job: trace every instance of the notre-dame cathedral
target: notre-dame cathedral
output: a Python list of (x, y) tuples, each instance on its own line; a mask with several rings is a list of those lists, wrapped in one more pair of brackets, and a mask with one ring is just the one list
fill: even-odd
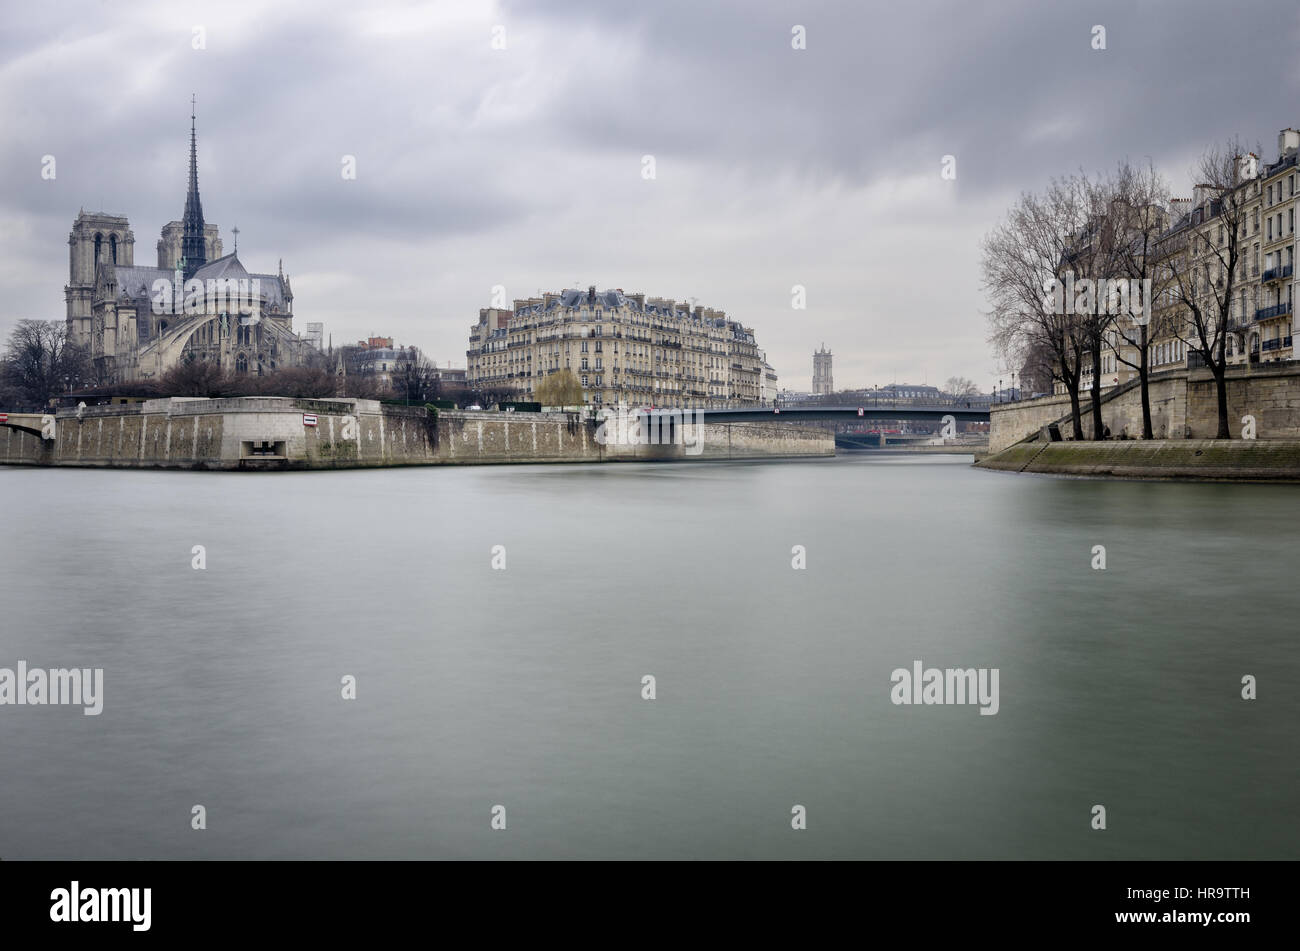
[(167, 223), (157, 244), (157, 268), (134, 265), (134, 238), (127, 217), (79, 212), (70, 235), (70, 280), (65, 289), (67, 326), (71, 340), (89, 349), (99, 383), (157, 378), (179, 363), (194, 359), (213, 361), (229, 372), (263, 375), (281, 367), (301, 365), (310, 346), (292, 330), (292, 290), (281, 266), (277, 274), (247, 272), (236, 252), (224, 256), (217, 226), (205, 222), (199, 195), (195, 122), (192, 111), (188, 190), (182, 220)]

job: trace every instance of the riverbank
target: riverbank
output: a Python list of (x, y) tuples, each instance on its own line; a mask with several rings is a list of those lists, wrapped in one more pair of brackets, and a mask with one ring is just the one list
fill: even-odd
[(221, 399), (169, 398), (134, 404), (59, 409), (57, 414), (11, 421), (0, 429), (0, 464), (48, 466), (221, 470), (322, 469), (407, 466), (644, 461), (693, 461), (825, 457), (834, 456), (833, 432), (818, 426), (776, 422), (696, 423), (690, 416), (668, 412), (651, 422), (635, 419), (613, 429), (576, 413), (449, 411), (383, 404), (361, 399), (316, 400), (254, 397)]
[(1300, 482), (1300, 439), (1246, 440), (1167, 439), (1163, 440), (1116, 440), (1097, 442), (1022, 442), (977, 460), (976, 468), (1000, 471), (1127, 479), (1256, 482)]

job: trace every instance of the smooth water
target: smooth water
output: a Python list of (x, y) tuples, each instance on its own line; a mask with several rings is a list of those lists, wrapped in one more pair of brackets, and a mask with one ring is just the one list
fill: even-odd
[[(1272, 486), (1081, 481), (974, 471), (961, 456), (860, 456), (807, 462), (520, 466), (262, 474), (0, 468), (4, 507), (0, 667), (103, 667), (104, 711), (95, 717), (69, 706), (0, 706), (0, 858), (578, 858), (582, 857), (1143, 858), (1300, 857), (1300, 661), (1297, 654), (1300, 488)], [(891, 703), (891, 671), (924, 666), (999, 669), (999, 709)], [(1241, 699), (1244, 675), (1258, 678), (1258, 700)], [(1107, 829), (1091, 829), (1093, 805), (1106, 806)], [(791, 830), (794, 805), (806, 807), (807, 830)], [(193, 805), (206, 807), (207, 829), (191, 829)], [(506, 830), (491, 828), (493, 806), (506, 807)], [(1105, 545), (1107, 569), (1092, 569), (1094, 545)], [(656, 699), (642, 699), (642, 676), (654, 675)], [(194, 545), (206, 547), (206, 570), (192, 568)], [(344, 676), (356, 677), (356, 700), (342, 698)], [(806, 548), (806, 570), (792, 569), (795, 545)], [(492, 569), (496, 545), (505, 547), (505, 570)]]

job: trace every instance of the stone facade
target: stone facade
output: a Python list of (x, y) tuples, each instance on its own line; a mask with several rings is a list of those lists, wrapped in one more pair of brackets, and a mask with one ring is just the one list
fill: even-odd
[(196, 140), (192, 126), (189, 187), (183, 220), (164, 225), (157, 246), (157, 267), (135, 265), (134, 236), (126, 216), (79, 212), (69, 235), (69, 281), (65, 287), (66, 323), (69, 339), (88, 350), (94, 370), (93, 384), (158, 378), (180, 363), (195, 359), (218, 363), (227, 372), (257, 375), (304, 363), (312, 347), (293, 331), (293, 291), (282, 267), (276, 274), (248, 272), (235, 253), (224, 255), (218, 227), (204, 221), (198, 192)]
[[(1227, 386), (1229, 421), (1234, 437), (1240, 434), (1243, 416), (1253, 416), (1257, 439), (1300, 439), (1300, 365), (1291, 362), (1235, 366), (1228, 369)], [(1210, 371), (1177, 369), (1152, 375), (1150, 386), (1150, 402), (1155, 439), (1211, 439), (1218, 433), (1217, 389)], [(1051, 423), (1059, 423), (1063, 439), (1071, 438), (1068, 395), (1057, 395), (1014, 403), (991, 406), (990, 451), (996, 453), (1034, 434)], [(1142, 430), (1140, 392), (1136, 379), (1102, 394), (1102, 423), (1114, 437), (1140, 438)], [(1092, 438), (1089, 398), (1081, 399), (1085, 440)]]
[(605, 445), (597, 436), (597, 421), (563, 413), (431, 412), (422, 407), (393, 406), (360, 399), (319, 400), (257, 397), (224, 399), (170, 398), (125, 405), (61, 409), (54, 418), (54, 438), (46, 440), (21, 430), (0, 426), (0, 463), (105, 467), (222, 469), (308, 469), (453, 464), (798, 458), (834, 455), (833, 432), (822, 427), (771, 423), (706, 423), (698, 436), (703, 452), (692, 456), (680, 445)]
[(584, 291), (572, 289), (514, 302), (514, 310), (487, 308), (480, 310), (478, 323), (471, 327), (466, 380), (473, 386), (505, 386), (517, 388), (521, 399), (532, 399), (536, 385), (548, 375), (568, 368), (579, 378), (587, 404), (695, 408), (762, 405), (777, 380), (756, 344), (752, 329), (728, 318), (724, 312), (665, 299), (591, 287)]
[(832, 367), (833, 355), (831, 351), (827, 349), (823, 343), (821, 348), (813, 353), (812, 393), (816, 396), (830, 395), (834, 392), (833, 373)]

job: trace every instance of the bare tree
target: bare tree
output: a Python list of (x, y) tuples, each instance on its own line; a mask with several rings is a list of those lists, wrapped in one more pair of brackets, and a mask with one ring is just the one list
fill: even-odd
[(231, 382), (218, 363), (196, 358), (192, 356), (174, 366), (163, 374), (159, 382), (160, 392), (167, 396), (182, 396), (214, 398), (229, 395), (232, 389)]
[(943, 392), (948, 395), (958, 398), (967, 397), (978, 393), (978, 388), (975, 383), (968, 379), (963, 377), (952, 377), (947, 380), (943, 386)]
[(1060, 300), (1067, 311), (1073, 309), (1090, 369), (1090, 413), (1094, 440), (1105, 438), (1101, 402), (1103, 352), (1112, 342), (1118, 307), (1112, 289), (1116, 286), (1126, 246), (1130, 239), (1127, 215), (1118, 199), (1114, 181), (1092, 180), (1081, 173), (1072, 180), (1079, 191), (1085, 210), (1085, 220), (1082, 227), (1073, 235), (1062, 262), (1062, 272), (1065, 282)]
[(982, 267), (984, 287), (992, 308), (989, 313), (990, 341), (1010, 365), (1017, 365), (1035, 350), (1051, 354), (1054, 378), (1061, 381), (1070, 397), (1073, 438), (1083, 439), (1079, 392), (1082, 356), (1086, 341), (1085, 328), (1073, 309), (1062, 306), (1051, 290), (1058, 282), (1062, 267), (1088, 220), (1087, 190), (1078, 178), (1054, 180), (1042, 195), (1024, 193), (1002, 221), (984, 238)]
[(395, 398), (411, 402), (424, 403), (438, 398), (440, 393), (440, 376), (435, 366), (417, 351), (414, 358), (396, 363), (391, 374), (391, 385)]
[(1157, 318), (1153, 298), (1164, 290), (1160, 272), (1158, 248), (1161, 237), (1168, 228), (1168, 187), (1151, 162), (1141, 168), (1124, 161), (1120, 164), (1110, 184), (1111, 205), (1121, 227), (1115, 257), (1118, 268), (1116, 276), (1128, 279), (1130, 291), (1121, 297), (1122, 310), (1114, 324), (1117, 337), (1127, 345), (1114, 347), (1117, 360), (1136, 370), (1139, 378), (1143, 439), (1153, 438), (1149, 383), (1150, 377), (1150, 349), (1153, 341), (1169, 329), (1163, 325), (1165, 310)]
[(1030, 394), (1050, 393), (1055, 376), (1053, 354), (1041, 339), (1030, 342), (1022, 354), (1023, 361), (1020, 365), (1019, 373), (1021, 389)]
[(1245, 262), (1241, 251), (1247, 227), (1248, 206), (1258, 187), (1250, 167), (1255, 156), (1247, 153), (1236, 139), (1208, 151), (1199, 162), (1197, 194), (1204, 201), (1164, 237), (1159, 246), (1164, 283), (1180, 308), (1178, 335), (1209, 369), (1216, 383), (1218, 419), (1217, 439), (1230, 439), (1226, 379), (1226, 344), (1235, 289), (1244, 281)]
[(7, 341), (0, 371), (6, 396), (22, 405), (8, 408), (40, 409), (46, 406), (52, 397), (93, 383), (91, 363), (87, 350), (70, 339), (65, 321), (20, 320)]

